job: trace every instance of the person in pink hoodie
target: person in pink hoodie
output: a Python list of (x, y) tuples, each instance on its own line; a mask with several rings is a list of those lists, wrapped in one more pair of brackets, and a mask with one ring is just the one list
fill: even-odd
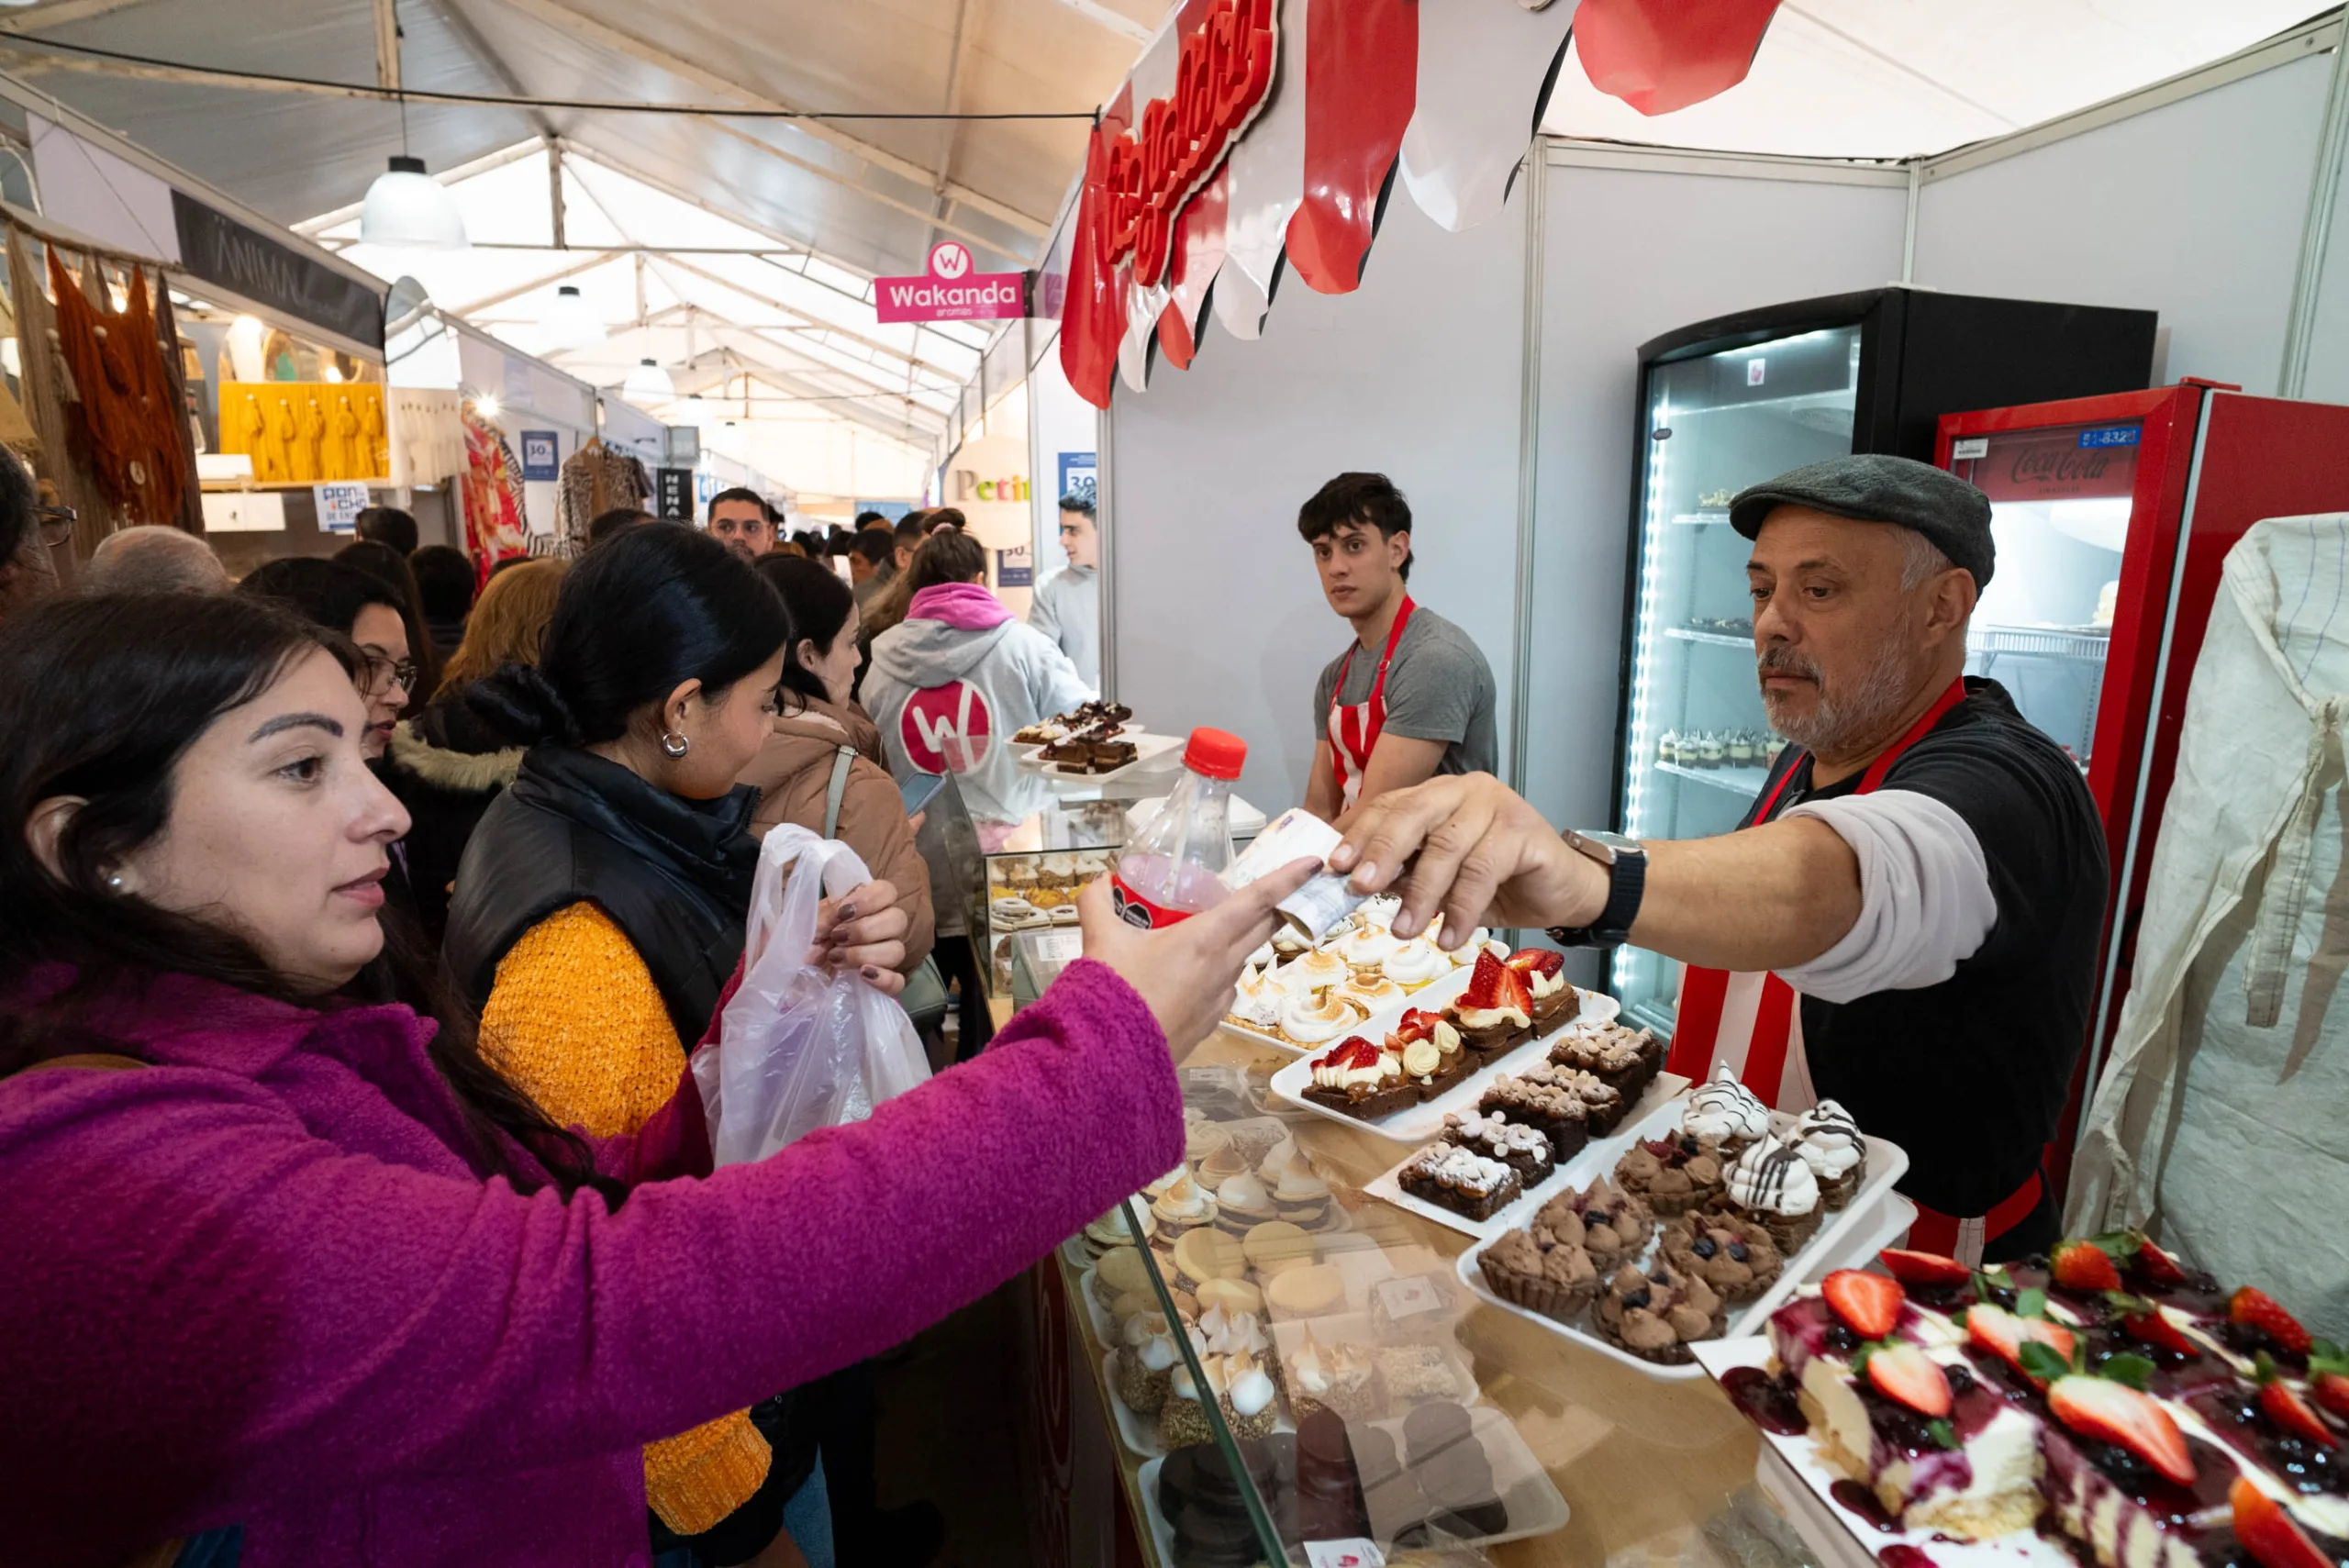
[[(714, 1171), (693, 1080), (634, 1136), (595, 1142), (555, 1128), (473, 1056), (469, 1020), (383, 948), (382, 877), (406, 814), (362, 764), (364, 717), (348, 648), (270, 606), (228, 596), (140, 603), (94, 597), (46, 604), (0, 630), (0, 1563), (111, 1564), (178, 1538), (238, 1529), (241, 1568), (332, 1563), (590, 1568), (648, 1562), (641, 1447), (880, 1351), (998, 1284), (1182, 1155), (1183, 1117), (1172, 1058), (1211, 1029), (1302, 863), (1163, 933), (1119, 926), (1098, 899), (1085, 910), (1087, 955), (976, 1060), (881, 1106), (867, 1122), (814, 1133), (766, 1162)], [(891, 965), (904, 917), (885, 897), (863, 915), (827, 909), (813, 962)]]

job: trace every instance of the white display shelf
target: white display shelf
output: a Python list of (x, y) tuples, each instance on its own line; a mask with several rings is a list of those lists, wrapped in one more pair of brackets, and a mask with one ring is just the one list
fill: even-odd
[(1670, 521), (1678, 526), (1727, 525), (1731, 518), (1727, 510), (1701, 510), (1694, 512), (1672, 515)]
[(1753, 635), (1714, 631), (1687, 627), (1666, 627), (1663, 628), (1664, 636), (1689, 642), (1734, 648), (1750, 651), (1753, 647)]
[(1709, 769), (1693, 767), (1678, 763), (1658, 762), (1653, 764), (1656, 771), (1705, 784), (1751, 798), (1758, 794), (1768, 781), (1767, 768), (1747, 766), (1725, 766)]
[(2110, 630), (2090, 631), (2066, 628), (1985, 626), (1970, 629), (1967, 636), (1968, 653), (1993, 656), (2005, 654), (2062, 658), (2103, 662), (2107, 658), (2110, 643)]

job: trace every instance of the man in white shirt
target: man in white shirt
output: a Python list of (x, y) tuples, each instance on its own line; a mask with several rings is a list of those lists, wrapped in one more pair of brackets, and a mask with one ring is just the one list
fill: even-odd
[(1098, 539), (1095, 503), (1080, 495), (1070, 495), (1061, 502), (1059, 536), (1069, 561), (1068, 568), (1052, 575), (1034, 591), (1029, 620), (1031, 627), (1054, 642), (1068, 656), (1087, 685), (1100, 690)]

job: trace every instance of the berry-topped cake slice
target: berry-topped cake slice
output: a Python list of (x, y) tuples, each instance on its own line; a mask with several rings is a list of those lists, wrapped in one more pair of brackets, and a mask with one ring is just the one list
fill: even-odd
[(1310, 1062), (1311, 1084), (1303, 1091), (1306, 1098), (1351, 1117), (1366, 1119), (1382, 1118), (1419, 1101), (1421, 1089), (1407, 1075), (1401, 1053), (1387, 1051), (1359, 1035), (1347, 1037), (1337, 1046)]
[[(2134, 1231), (2063, 1242), (2049, 1258), (1982, 1271), (1932, 1254), (1889, 1249), (1879, 1256), (1886, 1274), (1839, 1270), (1770, 1318), (1779, 1396), (1790, 1394), (1823, 1458), (1864, 1488), (1888, 1525), (1977, 1540), (2036, 1528), (2069, 1538), (2078, 1556), (2103, 1568), (2349, 1568), (2349, 1422), (2341, 1407), (2349, 1362), (2255, 1288), (2228, 1294)], [(1769, 1404), (1740, 1393), (1749, 1409)]]
[(1504, 1054), (1533, 1038), (1533, 999), (1526, 976), (1505, 963), (1488, 949), (1479, 952), (1467, 987), (1448, 1009), (1444, 1017), (1458, 1029), (1467, 1048), (1487, 1061)]
[(1553, 950), (1531, 948), (1516, 951), (1507, 961), (1507, 967), (1523, 977), (1529, 992), (1532, 1022), (1537, 1032), (1546, 1032), (1576, 1018), (1580, 1007), (1580, 994), (1563, 975), (1564, 955)]

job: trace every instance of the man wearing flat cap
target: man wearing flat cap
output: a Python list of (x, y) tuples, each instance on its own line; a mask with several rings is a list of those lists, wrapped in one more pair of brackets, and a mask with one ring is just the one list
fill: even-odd
[[(1636, 843), (1609, 834), (1558, 832), (1489, 775), (1440, 778), (1371, 803), (1331, 861), (1363, 889), (1401, 892), (1396, 935), (1413, 936), (1441, 910), (1446, 934), (1489, 926), (1545, 926), (1565, 945), (1635, 943), (1687, 964), (1670, 1067), (1703, 1078), (1725, 1062), (1765, 1103), (1795, 1113), (1832, 1099), (1865, 1130), (1902, 1146), (1912, 1162), (1898, 1187), (1920, 1207), (1909, 1244), (1976, 1262), (2046, 1249), (2059, 1235), (2060, 1195), (2039, 1172), (2087, 1029), (2109, 872), (2102, 830), (2083, 778), (2062, 747), (2025, 721), (1997, 682), (1965, 676), (1966, 624), (1995, 565), (1987, 499), (1951, 473), (1904, 458), (1861, 454), (1817, 463), (1746, 490), (1731, 502), (1731, 525), (1747, 539), (1758, 680), (1773, 728), (1789, 739), (1738, 831), (1708, 840)], [(1816, 1175), (1834, 1176), (1831, 1133), (1809, 1151)]]

